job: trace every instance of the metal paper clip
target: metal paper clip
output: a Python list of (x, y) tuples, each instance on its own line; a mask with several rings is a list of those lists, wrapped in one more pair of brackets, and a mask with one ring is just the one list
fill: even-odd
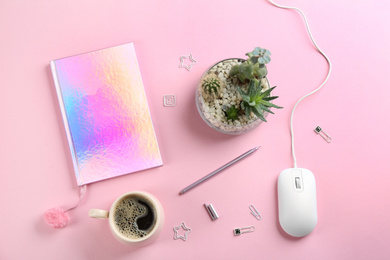
[(318, 126), (313, 130), (322, 137), (324, 137), (322, 138), (328, 142), (328, 143), (332, 142), (332, 138), (326, 133), (324, 132), (320, 126)]
[(249, 207), (250, 210), (252, 215), (258, 220), (261, 220), (262, 218), (262, 216), (261, 215), (255, 207), (255, 206), (251, 204)]
[(246, 233), (253, 232), (255, 231), (255, 227), (253, 226), (249, 226), (251, 227), (238, 228), (234, 229), (233, 232), (235, 236), (236, 236)]
[(163, 105), (166, 107), (174, 107), (176, 104), (176, 96), (174, 95), (164, 95), (163, 98)]
[[(187, 239), (188, 234), (191, 232), (191, 229), (187, 227), (186, 226), (184, 222), (184, 221), (181, 223), (182, 224), (173, 228), (174, 232), (174, 240), (181, 239), (184, 241), (188, 240)], [(185, 230), (185, 231), (184, 235), (180, 235), (179, 237), (178, 232), (181, 229)]]
[(219, 217), (212, 204), (206, 205), (208, 204), (204, 204), (204, 205), (210, 216), (213, 221), (219, 218)]
[[(180, 61), (179, 68), (184, 68), (188, 70), (189, 71), (191, 71), (193, 65), (195, 65), (197, 61), (194, 59), (193, 58), (191, 53), (188, 55), (184, 55), (180, 57)], [(184, 60), (188, 58), (191, 63), (188, 65), (184, 64)]]

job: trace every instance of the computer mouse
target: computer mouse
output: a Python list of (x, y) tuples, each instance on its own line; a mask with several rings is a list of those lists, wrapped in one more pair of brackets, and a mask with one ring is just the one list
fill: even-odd
[(317, 223), (317, 209), (316, 188), (316, 184), (314, 176), (310, 170), (302, 168), (289, 168), (281, 172), (278, 178), (278, 185), (277, 183), (278, 195), (279, 223), (284, 231), (288, 234), (294, 237), (304, 237), (313, 231)]

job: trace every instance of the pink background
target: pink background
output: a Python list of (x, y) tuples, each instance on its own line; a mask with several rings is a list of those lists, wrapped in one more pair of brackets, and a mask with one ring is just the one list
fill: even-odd
[[(317, 87), (326, 76), (327, 63), (312, 46), (300, 15), (293, 11), (283, 10), (259, 0), (225, 1), (6, 1), (0, 1), (0, 154), (1, 192), (0, 259), (326, 259), (390, 259), (389, 145), (390, 90), (389, 85), (390, 61), (390, 1), (338, 1), (281, 0), (277, 3), (300, 7), (307, 15), (314, 37), (333, 63), (333, 71), (328, 83), (320, 92), (301, 103), (295, 114), (297, 166), (310, 169), (316, 176), (319, 222), (313, 233), (303, 239), (291, 239), (280, 230), (277, 217), (276, 179), (281, 170), (292, 167), (289, 128), (290, 111), (297, 99)], [(89, 185), (86, 198), (75, 211), (70, 212), (72, 220), (64, 230), (53, 230), (43, 222), (42, 215), (47, 209), (58, 206), (69, 207), (78, 201), (78, 192), (49, 65), (50, 60), (121, 44), (134, 41), (149, 104), (164, 163), (162, 167)], [(278, 104), (285, 108), (268, 117), (269, 122), (242, 136), (227, 136), (214, 131), (203, 122), (195, 107), (194, 95), (195, 87), (203, 71), (218, 60), (233, 57), (241, 57), (258, 45), (272, 51), (268, 77), (272, 85), (277, 85)], [(111, 236), (107, 221), (88, 218), (89, 208), (108, 209), (116, 197), (131, 190), (145, 190), (160, 198), (166, 213), (166, 222), (160, 237), (151, 245), (137, 250), (121, 245)], [(184, 195), (177, 195), (181, 189), (244, 152), (260, 144), (263, 148), (240, 163)], [(187, 241), (173, 240), (173, 228), (183, 221), (192, 229)], [(179, 67), (179, 57), (191, 53), (198, 62), (190, 72)], [(221, 217), (212, 223), (202, 204), (212, 203)], [(232, 229), (252, 225), (257, 228), (254, 233), (233, 237)], [(312, 131), (318, 124), (334, 139), (330, 145)], [(176, 94), (176, 107), (163, 107), (163, 96), (167, 94)], [(264, 218), (258, 222), (249, 212), (249, 204), (254, 204)]]

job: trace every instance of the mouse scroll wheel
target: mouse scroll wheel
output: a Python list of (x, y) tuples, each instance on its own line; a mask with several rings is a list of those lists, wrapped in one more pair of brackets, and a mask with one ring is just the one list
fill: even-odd
[(299, 177), (295, 177), (295, 183), (296, 189), (301, 189), (302, 187), (301, 178)]

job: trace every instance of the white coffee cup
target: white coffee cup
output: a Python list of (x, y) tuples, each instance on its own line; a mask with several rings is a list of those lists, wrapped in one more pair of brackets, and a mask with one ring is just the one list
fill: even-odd
[[(103, 219), (108, 218), (110, 230), (116, 239), (126, 245), (138, 247), (147, 245), (155, 240), (161, 231), (165, 220), (164, 212), (161, 204), (156, 197), (149, 193), (141, 191), (132, 191), (122, 195), (114, 201), (109, 212), (105, 210), (96, 209), (92, 209), (88, 212), (90, 217)], [(148, 219), (146, 224), (151, 226), (146, 230), (140, 229), (137, 221), (141, 221), (146, 215)], [(131, 221), (127, 221), (130, 217)], [(142, 214), (139, 216), (136, 214)]]

